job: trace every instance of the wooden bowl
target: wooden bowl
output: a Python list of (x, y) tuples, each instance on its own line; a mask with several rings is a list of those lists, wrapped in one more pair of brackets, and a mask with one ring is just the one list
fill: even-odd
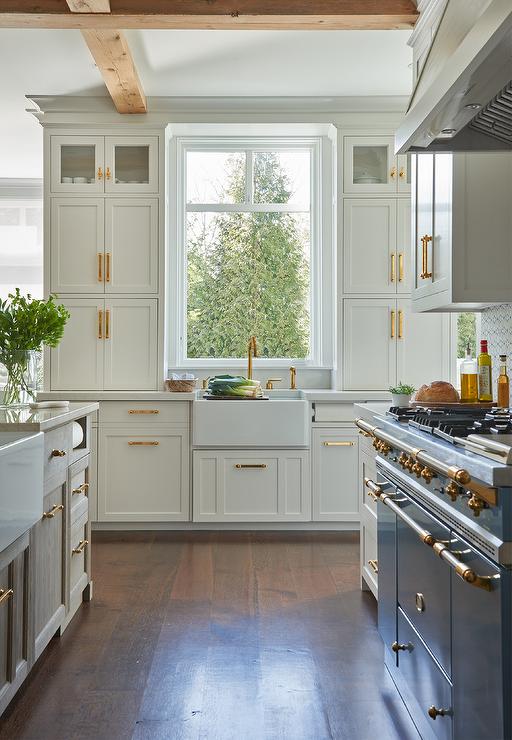
[(187, 379), (175, 380), (167, 379), (165, 382), (165, 387), (167, 391), (174, 392), (192, 392), (196, 389), (197, 378), (192, 379)]

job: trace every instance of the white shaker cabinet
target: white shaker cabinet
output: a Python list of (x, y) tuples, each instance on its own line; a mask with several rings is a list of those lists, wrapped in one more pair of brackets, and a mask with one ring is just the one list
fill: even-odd
[(345, 193), (372, 194), (387, 194), (406, 193), (410, 192), (410, 178), (408, 157), (404, 155), (394, 156), (394, 136), (345, 136), (344, 141), (343, 157), (344, 165), (344, 189)]
[(312, 443), (313, 521), (332, 521), (359, 522), (358, 457), (358, 434), (354, 429), (324, 428), (313, 428)]
[(159, 188), (158, 171), (158, 138), (147, 136), (138, 137), (109, 136), (105, 137), (105, 193), (130, 193), (134, 194), (149, 193), (157, 193)]
[(105, 260), (106, 266), (105, 293), (156, 293), (158, 289), (158, 199), (111, 198), (105, 200)]
[(441, 379), (449, 380), (450, 376), (450, 317), (447, 313), (424, 314), (413, 313), (410, 299), (406, 299), (397, 301), (397, 310), (396, 317), (397, 325), (396, 336), (397, 362), (396, 381), (413, 385), (417, 388), (426, 383)]
[(512, 302), (512, 251), (510, 247), (512, 228), (512, 153), (474, 153), (424, 153), (413, 156), (413, 251), (414, 288), (412, 298), (415, 311), (465, 311), (479, 309), (491, 303)]
[(52, 135), (50, 147), (50, 185), (52, 193), (94, 194), (104, 192), (104, 136), (80, 136), (68, 135), (58, 136)]
[(76, 298), (78, 299), (58, 299), (71, 314), (65, 328), (63, 338), (57, 347), (50, 350), (50, 381), (51, 390), (71, 391), (76, 390), (101, 390), (103, 386), (103, 343), (102, 336), (104, 309), (104, 299)]

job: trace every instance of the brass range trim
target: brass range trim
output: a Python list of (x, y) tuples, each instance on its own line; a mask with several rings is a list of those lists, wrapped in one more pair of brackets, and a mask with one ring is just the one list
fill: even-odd
[[(465, 469), (447, 465), (420, 448), (416, 448), (398, 439), (377, 427), (361, 419), (356, 419), (354, 424), (364, 433), (373, 437), (375, 448), (384, 455), (388, 454), (392, 449), (408, 454), (410, 464), (406, 464), (405, 468), (412, 472), (414, 462), (423, 464), (425, 470), (443, 475), (469, 491), (492, 507), (498, 505), (498, 490), (493, 487), (472, 478), (469, 472)], [(420, 473), (419, 477), (423, 477), (428, 482), (426, 477)]]

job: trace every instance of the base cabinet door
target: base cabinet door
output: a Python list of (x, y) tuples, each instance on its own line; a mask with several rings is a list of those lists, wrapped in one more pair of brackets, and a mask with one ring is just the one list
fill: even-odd
[(66, 492), (67, 484), (64, 482), (44, 497), (42, 519), (31, 529), (32, 547), (35, 554), (33, 568), (33, 598), (35, 645), (35, 659), (39, 656), (59, 627), (65, 613), (66, 595), (66, 503)]
[(311, 516), (309, 452), (304, 450), (194, 450), (193, 455), (193, 493), (194, 521), (230, 522), (309, 521)]
[(126, 425), (113, 426), (99, 430), (98, 487), (98, 521), (127, 522), (189, 521), (189, 436), (188, 427), (140, 426), (127, 430)]
[(313, 432), (313, 451), (312, 455), (313, 479), (313, 520), (318, 521), (334, 521), (359, 522), (358, 487), (358, 434), (352, 429), (343, 430), (327, 428), (323, 429), (315, 428)]
[(29, 544), (29, 535), (26, 533), (0, 554), (0, 715), (16, 692), (28, 673), (28, 667), (31, 660), (30, 627), (29, 611), (30, 607), (29, 597), (30, 593), (29, 583), (30, 571)]

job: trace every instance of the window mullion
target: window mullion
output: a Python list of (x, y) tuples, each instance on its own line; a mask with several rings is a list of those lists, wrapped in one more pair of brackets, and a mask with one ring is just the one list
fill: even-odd
[(253, 203), (253, 191), (254, 187), (253, 180), (253, 156), (252, 151), (246, 150), (246, 172), (245, 195), (245, 199), (246, 203), (251, 204)]

